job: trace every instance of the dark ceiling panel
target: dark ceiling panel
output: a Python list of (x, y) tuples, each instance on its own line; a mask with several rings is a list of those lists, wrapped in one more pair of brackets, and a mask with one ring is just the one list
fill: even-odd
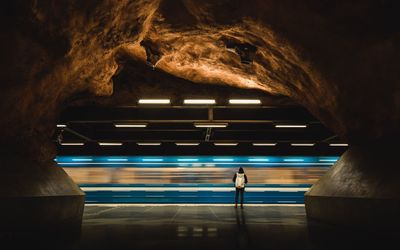
[(170, 131), (166, 130), (162, 131), (157, 131), (149, 130), (147, 131), (142, 131), (138, 132), (130, 131), (104, 131), (96, 134), (94, 140), (103, 141), (142, 141), (144, 140), (157, 141), (192, 140), (203, 140), (205, 136), (204, 132), (200, 130), (184, 131)]
[(62, 112), (60, 119), (61, 122), (78, 121), (112, 121), (135, 120), (208, 120), (208, 110), (203, 108), (194, 109), (186, 108), (131, 108), (127, 107), (113, 108), (85, 107), (72, 107)]
[(271, 107), (262, 107), (258, 108), (214, 108), (214, 119), (219, 120), (270, 120), (275, 121), (275, 120), (307, 122), (312, 121), (317, 121), (308, 111), (303, 108), (295, 107), (285, 107), (281, 108)]
[(60, 155), (154, 155), (222, 155), (226, 156), (231, 155), (303, 155), (320, 155), (329, 156), (327, 155), (337, 156), (342, 155), (346, 148), (339, 147), (330, 147), (326, 144), (318, 144), (313, 147), (293, 147), (288, 143), (281, 143), (273, 147), (255, 147), (248, 143), (243, 143), (233, 147), (219, 146), (215, 146), (211, 143), (203, 143), (198, 146), (177, 146), (172, 143), (165, 143), (161, 146), (138, 146), (133, 143), (128, 143), (123, 146), (117, 146), (101, 147), (94, 143), (81, 147), (66, 147), (58, 146), (58, 151)]
[[(208, 154), (215, 155), (221, 154), (236, 155), (251, 154), (255, 155), (264, 154), (331, 154), (342, 153), (347, 147), (330, 147), (328, 142), (340, 142), (339, 138), (311, 115), (305, 108), (293, 106), (274, 107), (252, 106), (217, 106), (203, 107), (195, 106), (141, 107), (137, 106), (127, 107), (105, 107), (84, 106), (80, 107), (70, 107), (63, 112), (59, 122), (67, 124), (67, 128), (57, 128), (54, 138), (55, 142), (62, 130), (62, 138), (64, 142), (85, 142), (85, 146), (72, 147), (58, 145), (59, 154), (134, 154), (183, 155), (187, 154), (204, 155)], [(209, 122), (208, 118), (213, 118), (213, 122), (223, 121), (228, 123), (227, 128), (196, 128), (193, 123), (197, 121)], [(116, 128), (113, 123), (134, 123), (137, 122), (147, 122), (147, 128)], [(275, 124), (306, 124), (306, 128), (276, 128)], [(217, 147), (212, 142), (240, 142), (236, 147)], [(275, 147), (254, 147), (251, 142), (277, 142)], [(101, 147), (96, 142), (122, 142), (123, 146), (109, 147)], [(174, 142), (200, 142), (199, 146), (192, 147), (176, 146)], [(161, 146), (137, 146), (136, 142), (162, 142)], [(314, 147), (291, 147), (290, 143), (315, 143)]]
[(262, 140), (271, 141), (293, 141), (304, 140), (313, 142), (315, 141), (319, 141), (325, 138), (331, 134), (327, 133), (318, 133), (320, 134), (312, 133), (286, 132), (278, 131), (280, 132), (270, 131), (251, 130), (237, 131), (227, 130), (229, 131), (218, 130), (220, 131), (215, 131), (212, 135), (213, 140), (229, 140), (236, 141), (234, 140), (242, 141), (240, 140), (249, 141), (264, 141)]

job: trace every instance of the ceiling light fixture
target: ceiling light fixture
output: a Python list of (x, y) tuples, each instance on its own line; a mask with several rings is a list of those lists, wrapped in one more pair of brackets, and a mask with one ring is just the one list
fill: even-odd
[(229, 102), (231, 104), (261, 104), (261, 101), (258, 99), (230, 99)]
[(291, 146), (313, 146), (316, 144), (314, 143), (291, 143)]
[(139, 99), (138, 103), (141, 104), (170, 104), (170, 99)]
[(289, 125), (279, 124), (281, 125), (277, 124), (279, 125), (275, 125), (275, 128), (305, 128), (308, 126), (306, 125)]
[(348, 145), (349, 144), (341, 143), (330, 143), (329, 146), (343, 147), (347, 147)]
[(141, 124), (137, 123), (139, 124), (115, 124), (113, 125), (117, 128), (143, 128), (147, 127), (148, 124), (144, 123), (139, 123)]
[(62, 146), (82, 146), (85, 144), (83, 143), (61, 143)]
[(178, 146), (197, 146), (201, 143), (174, 143)]
[(214, 104), (217, 102), (213, 99), (185, 99), (184, 102), (184, 104)]
[(214, 143), (215, 146), (236, 146), (239, 144), (237, 143)]
[(276, 143), (252, 143), (253, 146), (275, 146), (278, 144)]
[(198, 128), (224, 128), (228, 126), (228, 123), (194, 123), (194, 126)]
[(59, 128), (64, 128), (68, 126), (65, 124), (57, 124), (56, 126)]
[(122, 144), (123, 143), (109, 142), (99, 142), (98, 144), (101, 146), (121, 146)]
[(154, 142), (155, 143), (137, 143), (137, 145), (142, 146), (160, 146), (161, 144), (162, 143), (158, 143)]

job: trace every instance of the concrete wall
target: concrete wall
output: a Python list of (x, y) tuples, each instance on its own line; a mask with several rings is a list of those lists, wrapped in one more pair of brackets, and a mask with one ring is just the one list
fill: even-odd
[(305, 195), (305, 200), (306, 210), (308, 218), (338, 225), (354, 226), (359, 227), (397, 227), (400, 222), (400, 183), (398, 179), (400, 172), (400, 164), (398, 158), (398, 149), (394, 146), (386, 144), (371, 146), (354, 146), (349, 148), (327, 174), (320, 179)]

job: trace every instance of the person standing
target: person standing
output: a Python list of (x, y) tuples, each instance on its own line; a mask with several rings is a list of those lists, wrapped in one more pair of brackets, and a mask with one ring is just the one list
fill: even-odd
[(240, 198), (241, 208), (243, 208), (244, 194), (245, 186), (248, 182), (247, 176), (246, 176), (242, 167), (240, 167), (238, 172), (234, 174), (233, 181), (235, 184), (236, 191), (235, 198), (235, 208), (237, 208), (238, 201), (238, 197), (240, 194)]

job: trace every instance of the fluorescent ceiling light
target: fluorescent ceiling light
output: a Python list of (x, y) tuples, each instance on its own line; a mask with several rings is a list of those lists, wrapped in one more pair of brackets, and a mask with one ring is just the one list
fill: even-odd
[(174, 143), (178, 146), (197, 146), (201, 143)]
[(123, 143), (109, 142), (99, 142), (98, 144), (101, 146), (121, 146), (122, 144)]
[(184, 102), (184, 104), (214, 104), (217, 102), (213, 99), (185, 99)]
[(85, 144), (83, 143), (61, 143), (62, 146), (82, 146)]
[(139, 102), (139, 104), (170, 104), (170, 99), (140, 99)]
[(291, 125), (287, 125), (281, 124), (279, 125), (280, 124), (276, 125), (275, 124), (275, 128), (305, 128), (308, 126), (306, 125), (293, 125), (295, 124)]
[(261, 101), (258, 99), (230, 99), (229, 102), (231, 104), (261, 104)]
[(215, 146), (236, 146), (239, 144), (237, 143), (214, 143)]
[(147, 124), (145, 123), (140, 123), (136, 124), (115, 124), (113, 125), (117, 128), (142, 128), (147, 127)]
[(291, 146), (313, 146), (316, 144), (314, 143), (291, 143)]
[(68, 126), (64, 124), (63, 124), (57, 124), (56, 126), (59, 128), (64, 128)]
[(347, 147), (348, 145), (349, 144), (341, 143), (330, 143), (329, 146), (338, 146), (341, 147), (339, 146)]
[(137, 143), (137, 145), (142, 146), (159, 146), (162, 144), (160, 143), (155, 142), (153, 143)]
[(178, 162), (195, 162), (199, 160), (200, 159), (194, 158), (185, 158), (187, 159), (183, 158), (181, 159), (177, 159)]
[(277, 143), (255, 143), (251, 144), (254, 146), (276, 146)]
[(228, 126), (228, 123), (194, 123), (194, 126), (200, 128), (224, 128)]

